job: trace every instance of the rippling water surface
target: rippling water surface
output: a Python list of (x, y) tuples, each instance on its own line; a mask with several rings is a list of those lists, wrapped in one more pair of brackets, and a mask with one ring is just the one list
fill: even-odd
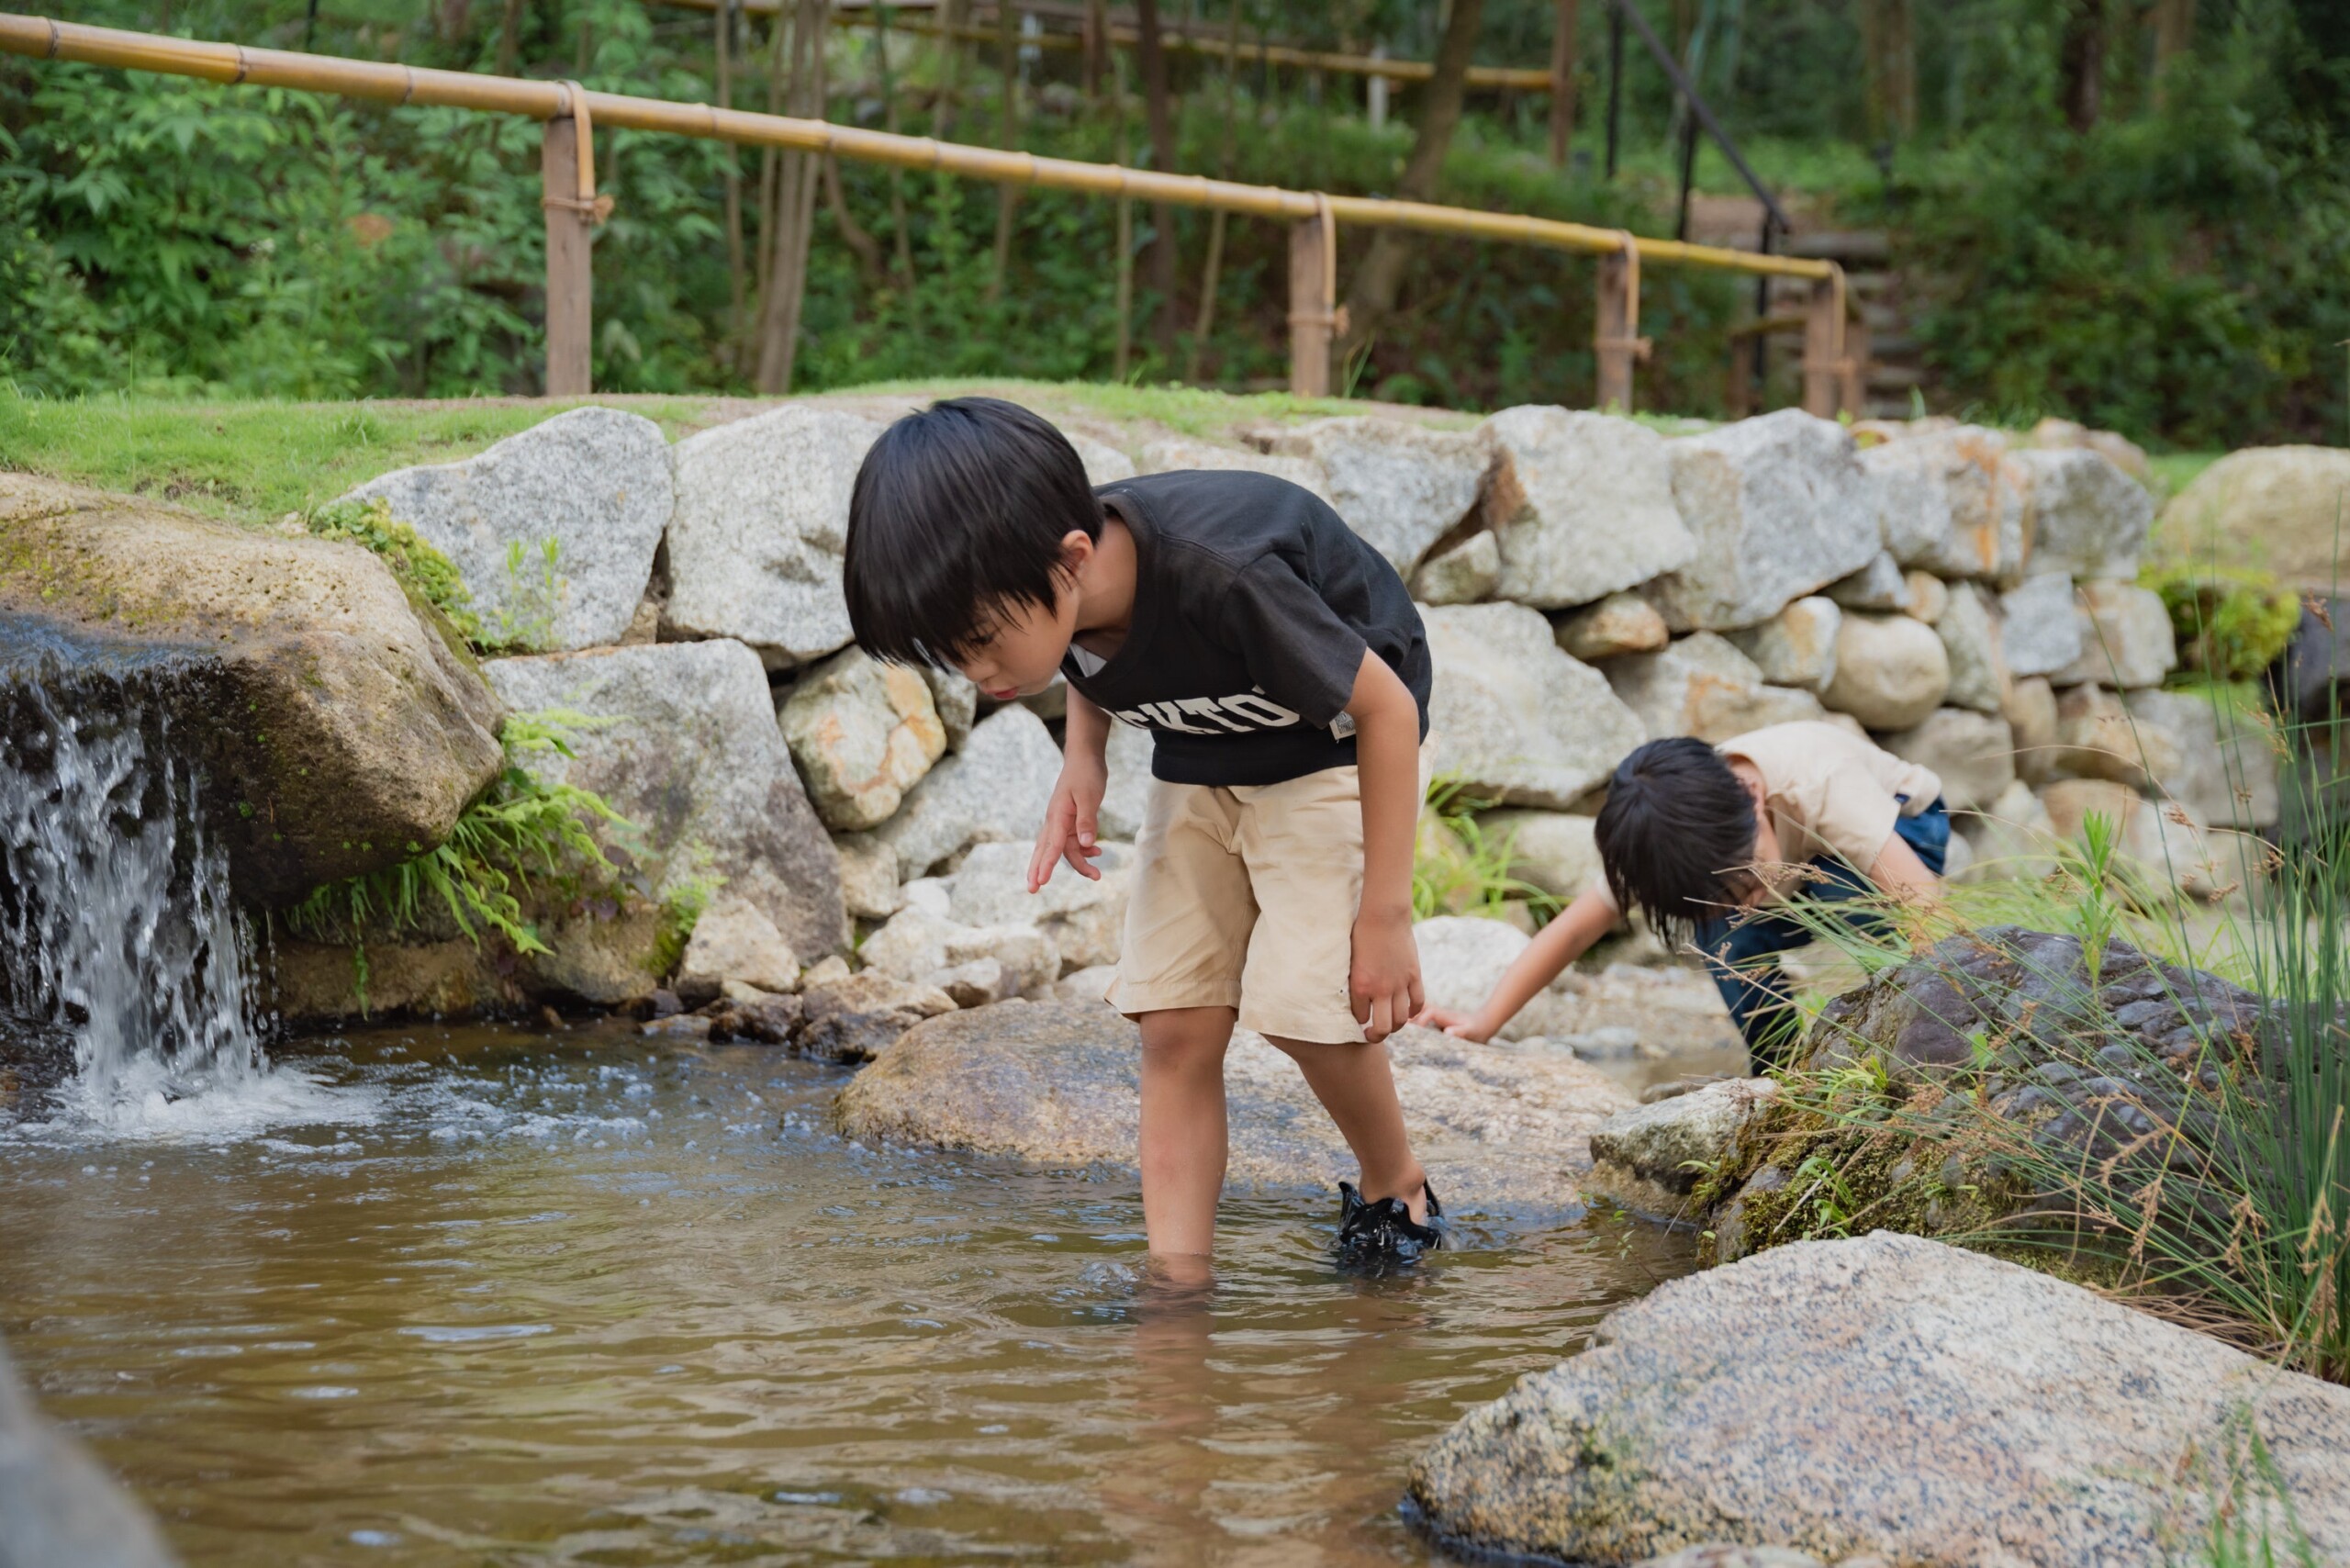
[(202, 1116), (160, 1116), (140, 1139), (25, 1120), (0, 1131), (0, 1328), (41, 1399), (153, 1506), (191, 1563), (517, 1564), (1115, 1562), (1328, 1564), (1430, 1560), (1395, 1510), (1408, 1458), (1462, 1411), (1575, 1349), (1605, 1309), (1690, 1266), (1678, 1239), (1595, 1220), (1491, 1225), (1413, 1278), (1369, 1283), (1337, 1278), (1323, 1262), (1336, 1204), (1321, 1193), (1228, 1202), (1214, 1293), (1203, 1307), (1136, 1292), (1142, 1218), (1131, 1176), (1044, 1175), (931, 1151), (858, 1148), (823, 1130), (839, 1072), (750, 1047), (680, 1047), (608, 1024), (555, 1034), (483, 1027), (380, 1031), (276, 1053), (324, 1089), (280, 1098), (289, 1121), (215, 1142)]

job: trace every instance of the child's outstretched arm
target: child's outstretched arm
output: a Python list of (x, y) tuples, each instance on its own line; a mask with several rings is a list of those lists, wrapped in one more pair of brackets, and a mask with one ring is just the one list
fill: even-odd
[(1079, 874), (1098, 881), (1102, 873), (1090, 862), (1101, 854), (1098, 840), (1098, 813), (1106, 788), (1105, 749), (1111, 716), (1073, 689), (1068, 691), (1063, 765), (1036, 841), (1027, 879), (1028, 892), (1036, 892), (1046, 883), (1063, 858)]
[(1412, 920), (1411, 893), (1413, 845), (1420, 800), (1418, 768), (1419, 717), (1416, 700), (1399, 677), (1375, 652), (1365, 651), (1346, 711), (1355, 720), (1363, 842), (1363, 882), (1353, 933), (1348, 1000), (1370, 1041), (1382, 1041), (1422, 1009), (1424, 995)]
[(1620, 916), (1606, 889), (1595, 886), (1583, 893), (1540, 931), (1498, 980), (1492, 994), (1472, 1014), (1429, 1006), (1414, 1021), (1460, 1037), (1481, 1042), (1488, 1040), (1554, 978), (1611, 929)]

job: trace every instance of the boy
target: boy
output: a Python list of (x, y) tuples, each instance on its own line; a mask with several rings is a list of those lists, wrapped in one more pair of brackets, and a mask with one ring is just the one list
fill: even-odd
[(1561, 970), (1636, 907), (1669, 943), (1693, 942), (1759, 1064), (1788, 1066), (1800, 1024), (1776, 956), (1813, 939), (1802, 921), (1762, 909), (1796, 897), (1838, 902), (1872, 890), (1929, 900), (1938, 895), (1951, 829), (1937, 777), (1825, 722), (1797, 722), (1756, 730), (1713, 747), (1689, 736), (1652, 741), (1634, 750), (1614, 771), (1595, 830), (1606, 876), (1543, 928), (1473, 1014), (1430, 1008), (1418, 1020), (1466, 1038), (1487, 1040)]
[(856, 641), (876, 658), (957, 668), (999, 701), (1043, 691), (1058, 672), (1069, 684), (1064, 759), (1027, 877), (1032, 893), (1063, 863), (1092, 879), (1108, 723), (1125, 721), (1154, 734), (1153, 775), (1112, 1002), (1142, 1028), (1140, 1156), (1146, 1227), (1152, 1255), (1196, 1279), (1211, 1246), (1227, 1150), (1222, 1063), (1235, 1022), (1258, 1030), (1296, 1061), (1360, 1163), (1361, 1189), (1342, 1182), (1341, 1261), (1378, 1269), (1440, 1245), (1439, 1207), (1408, 1144), (1382, 1042), (1424, 1003), (1410, 913), (1411, 859), (1431, 666), (1417, 611), (1394, 570), (1315, 496), (1284, 481), (1248, 472), (1170, 472), (1089, 487), (1078, 454), (1050, 422), (1010, 402), (972, 397), (941, 401), (890, 426), (865, 459), (852, 491), (845, 588)]

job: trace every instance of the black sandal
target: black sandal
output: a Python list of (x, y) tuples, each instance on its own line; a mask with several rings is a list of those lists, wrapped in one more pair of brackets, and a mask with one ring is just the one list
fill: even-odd
[(1405, 1200), (1392, 1197), (1367, 1203), (1353, 1183), (1341, 1182), (1341, 1226), (1334, 1249), (1335, 1260), (1341, 1269), (1375, 1275), (1415, 1265), (1425, 1253), (1443, 1248), (1442, 1207), (1431, 1185), (1424, 1182), (1427, 1224), (1414, 1221)]

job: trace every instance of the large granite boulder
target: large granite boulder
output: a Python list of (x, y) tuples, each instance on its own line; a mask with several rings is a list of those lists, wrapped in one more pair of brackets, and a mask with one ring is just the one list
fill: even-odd
[(1792, 601), (1866, 566), (1882, 546), (1876, 498), (1855, 457), (1853, 440), (1841, 426), (1791, 409), (1670, 442), (1674, 498), (1697, 548), (1687, 566), (1659, 579), (1651, 591), (1674, 630), (1725, 630), (1758, 624)]
[(1952, 812), (1970, 812), (1990, 806), (2016, 779), (2013, 734), (2004, 718), (1946, 706), (1935, 711), (1915, 726), (1882, 736), (1879, 742), (1887, 752), (1931, 769), (1942, 782), (1945, 803)]
[(1848, 610), (1887, 611), (1907, 610), (1910, 597), (1908, 577), (1888, 551), (1880, 551), (1865, 567), (1828, 586), (1824, 596), (1838, 605)]
[(2056, 770), (2084, 778), (2110, 779), (2134, 790), (2146, 790), (2161, 778), (2177, 774), (2184, 760), (2180, 738), (2145, 713), (2133, 713), (2111, 692), (2098, 686), (2079, 686), (2063, 691), (2057, 704), (2057, 745), (2050, 760)]
[(938, 863), (979, 842), (1034, 842), (1060, 770), (1061, 754), (1041, 719), (1024, 707), (1013, 703), (976, 724), (962, 749), (938, 764), (906, 794), (899, 812), (873, 832), (898, 855), (901, 879), (924, 876)]
[(2060, 575), (2034, 576), (2000, 597), (2000, 649), (2008, 672), (2014, 677), (2053, 676), (2068, 668), (2083, 655), (2085, 618), (2076, 608), (2071, 579)]
[(1651, 652), (1663, 648), (1671, 640), (1670, 628), (1655, 607), (1639, 594), (1623, 590), (1558, 619), (1554, 634), (1561, 648), (1580, 661), (1594, 662), (1629, 653)]
[(1595, 1165), (1586, 1186), (1639, 1213), (1676, 1221), (1690, 1217), (1700, 1181), (1714, 1174), (1731, 1157), (1745, 1128), (1777, 1093), (1777, 1082), (1767, 1078), (1726, 1079), (1620, 1112), (1599, 1125), (1591, 1137)]
[(1603, 1042), (1626, 1041), (1629, 1049), (1611, 1054), (1634, 1054), (1651, 1059), (1745, 1052), (1745, 1045), (1712, 980), (1695, 969), (1674, 964), (1649, 966), (1609, 962), (1596, 973), (1570, 968), (1543, 996), (1542, 1032), (1572, 1042), (1579, 1053), (1604, 1055)]
[(1477, 436), (1376, 417), (1348, 417), (1315, 421), (1282, 431), (1270, 438), (1271, 454), (1310, 459), (1326, 476), (1328, 499), (1351, 529), (1379, 551), (1407, 581), (1427, 549), (1459, 524), (1476, 503), (1492, 459)]
[(155, 716), (169, 726), (171, 749), (204, 779), (203, 807), (241, 896), (272, 905), (296, 902), (319, 884), (396, 863), (443, 841), (464, 808), (501, 769), (500, 706), (435, 614), (412, 603), (386, 566), (360, 546), (249, 531), (200, 519), (164, 504), (0, 472), (0, 721), (28, 734), (47, 723), (34, 689), (75, 692), (71, 705), (86, 715)]
[[(939, 1017), (904, 1033), (840, 1092), (833, 1117), (845, 1136), (963, 1148), (1054, 1168), (1136, 1167), (1140, 1055), (1138, 1029), (1098, 1002), (1008, 1002)], [(1409, 1134), (1452, 1215), (1575, 1212), (1591, 1126), (1631, 1102), (1623, 1090), (1562, 1051), (1460, 1041), (1426, 1029), (1407, 1028), (1386, 1042)], [(1229, 1188), (1330, 1190), (1339, 1178), (1353, 1179), (1354, 1159), (1291, 1060), (1246, 1030), (1237, 1035), (1225, 1068), (1231, 1139)]]
[(2094, 681), (2130, 690), (2157, 687), (2177, 663), (2174, 629), (2167, 609), (2158, 594), (2132, 583), (2097, 579), (2078, 586), (2078, 602), (2087, 618), (2083, 625), (2083, 651), (2073, 664), (2051, 678), (2057, 688)]
[(1143, 446), (1138, 467), (1143, 474), (1193, 470), (1236, 470), (1265, 474), (1287, 480), (1334, 504), (1329, 476), (1318, 462), (1308, 456), (1269, 454), (1252, 448), (1226, 446), (1187, 436), (1155, 439)]
[(1435, 605), (1475, 603), (1493, 596), (1501, 577), (1502, 559), (1494, 532), (1481, 528), (1458, 543), (1427, 555), (1410, 580), (1410, 592), (1418, 602)]
[(2077, 578), (2133, 578), (2146, 545), (2154, 508), (2150, 492), (2102, 454), (2090, 450), (2026, 448), (2009, 452), (2002, 462), (2002, 478), (2021, 497), (2028, 543), (2025, 569), (2033, 574), (2057, 574)]
[(1921, 722), (1941, 705), (1949, 689), (1951, 676), (1946, 648), (1933, 628), (1905, 615), (1846, 614), (1839, 626), (1835, 672), (1822, 699), (1830, 709), (1851, 715), (1871, 730), (1899, 730)]
[(2229, 454), (2209, 466), (2165, 507), (2158, 533), (2165, 555), (2199, 563), (2218, 560), (2262, 566), (2305, 593), (2332, 594), (2350, 582), (2350, 452), (2332, 447), (2301, 445), (2246, 449)]
[(1870, 478), (1878, 509), (1883, 543), (1899, 563), (1950, 578), (2000, 578), (2020, 569), (2025, 546), (2020, 499), (2000, 481), (2000, 464), (2007, 443), (1999, 432), (1972, 425), (1913, 434), (1862, 451), (1858, 461)]
[(917, 669), (882, 664), (853, 646), (808, 671), (795, 684), (776, 712), (783, 735), (821, 819), (835, 832), (873, 827), (895, 813), (903, 796), (945, 753), (947, 740), (928, 685)]
[(2157, 773), (2155, 782), (2162, 792), (2212, 825), (2258, 830), (2275, 826), (2280, 816), (2278, 781), (2279, 737), (2263, 717), (2242, 711), (2210, 694), (2151, 690), (2128, 693), (2122, 700), (2131, 714), (2166, 732), (2178, 742), (2175, 766)]
[(370, 480), (341, 498), (351, 501), (385, 500), (394, 518), (408, 524), (458, 568), (490, 641), (526, 651), (548, 652), (618, 644), (643, 599), (674, 500), (671, 452), (658, 424), (639, 415), (588, 406), (558, 414), (460, 463), (400, 469)]
[(716, 997), (730, 981), (771, 993), (788, 992), (797, 989), (802, 969), (795, 953), (763, 908), (738, 894), (722, 893), (698, 917), (681, 958), (676, 982), (679, 994), (695, 1004)]
[(20, 1383), (5, 1351), (0, 1350), (0, 1568), (170, 1568), (177, 1562), (148, 1511), (95, 1463), (77, 1441), (45, 1419)]
[(1130, 845), (1104, 839), (1093, 865), (1101, 877), (1089, 879), (1060, 864), (1046, 885), (1032, 895), (1026, 890), (1026, 872), (1034, 844), (1026, 840), (974, 845), (947, 881), (948, 910), (953, 919), (975, 927), (1032, 927), (1049, 937), (1060, 957), (1062, 972), (1115, 963), (1120, 954), (1133, 875), (1134, 850)]
[(543, 777), (598, 791), (638, 829), (640, 867), (655, 896), (671, 896), (695, 882), (712, 882), (758, 906), (803, 960), (845, 949), (848, 936), (835, 851), (805, 795), (775, 721), (766, 677), (756, 655), (738, 642), (718, 641), (644, 645), (492, 662), (486, 666), (492, 687), (515, 710), (567, 710), (601, 722), (572, 738), (576, 757), (543, 756), (533, 764)]
[[(1441, 915), (1415, 923), (1414, 933), (1427, 1003), (1468, 1014), (1482, 1005), (1504, 973), (1529, 945), (1527, 934), (1499, 920), (1472, 916)], [(1528, 1030), (1505, 1026), (1503, 1037), (1516, 1038)]]
[(1765, 725), (1826, 717), (1821, 702), (1810, 691), (1767, 683), (1755, 664), (1721, 635), (1702, 632), (1678, 639), (1659, 653), (1627, 655), (1603, 666), (1610, 688), (1639, 719), (1651, 737), (1690, 734), (1715, 744)]
[(1510, 876), (1555, 898), (1571, 901), (1591, 887), (1601, 875), (1601, 863), (1595, 841), (1595, 819), (1590, 816), (1539, 810), (1503, 809), (1485, 812), (1478, 823), (1486, 843), (1507, 846)]
[(661, 618), (663, 632), (673, 637), (732, 638), (751, 645), (771, 667), (789, 666), (834, 652), (852, 639), (841, 579), (850, 491), (863, 458), (883, 428), (879, 423), (843, 410), (795, 404), (695, 434), (676, 446), (677, 501), (667, 537), (671, 593)]
[[(2350, 1556), (2350, 1391), (2288, 1372), (2046, 1274), (1930, 1241), (1881, 1232), (1858, 1239), (1803, 1243), (1668, 1284), (1605, 1319), (1587, 1350), (1467, 1415), (1412, 1467), (1408, 1494), (1423, 1519), (1444, 1539), (1495, 1554), (1620, 1565), (1703, 1541), (1781, 1546), (1831, 1559), (1863, 1553), (1922, 1568), (1998, 1568), (2171, 1562), (2174, 1542), (2210, 1540), (2218, 1510), (2262, 1506), (2248, 1440), (2255, 1431), (2319, 1562)], [(2262, 1512), (2288, 1551), (2287, 1505), (2272, 1499)]]
[(1106, 785), (1097, 821), (1097, 832), (1102, 838), (1132, 840), (1139, 836), (1147, 812), (1155, 745), (1150, 729), (1113, 720), (1105, 745)]
[(1546, 609), (1586, 604), (1689, 564), (1696, 546), (1675, 505), (1667, 442), (1654, 431), (1626, 419), (1548, 406), (1519, 406), (1486, 419), (1478, 432), (1494, 454), (1494, 469), (1484, 498), (1484, 516), (1500, 549), (1499, 597)]
[(2000, 712), (2009, 678), (2001, 641), (2001, 628), (1982, 589), (1969, 582), (1951, 584), (1940, 613), (1931, 622), (1943, 644), (1950, 671), (1950, 684), (1944, 700), (1954, 706), (1991, 714)]
[(2052, 816), (2028, 784), (2020, 779), (2004, 789), (1996, 799), (1971, 812), (1959, 814), (1953, 825), (1953, 838), (1964, 838), (1969, 848), (1969, 866), (1951, 873), (1954, 881), (2041, 880), (2058, 868), (2053, 848), (2059, 837)]
[(1423, 613), (1435, 672), (1429, 714), (1431, 765), (1437, 774), (1458, 778), (1471, 795), (1500, 802), (1563, 810), (1607, 776), (1623, 756), (1646, 738), (1639, 720), (1609, 689), (1607, 678), (1557, 647), (1550, 626), (1539, 612), (1509, 603), (1424, 609)]
[(1836, 641), (1843, 610), (1830, 598), (1812, 596), (1797, 599), (1761, 625), (1730, 633), (1728, 640), (1752, 661), (1763, 679), (1776, 685), (1824, 692), (1835, 676)]

